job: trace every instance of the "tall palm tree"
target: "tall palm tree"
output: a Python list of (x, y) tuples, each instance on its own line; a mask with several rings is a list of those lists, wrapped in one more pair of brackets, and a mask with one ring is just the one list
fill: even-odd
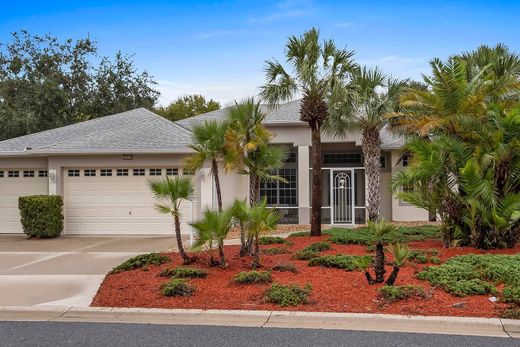
[(214, 120), (210, 121), (206, 121), (201, 125), (195, 126), (192, 131), (192, 144), (188, 145), (196, 152), (188, 158), (186, 163), (186, 167), (191, 170), (199, 170), (207, 159), (211, 162), (211, 174), (214, 180), (217, 198), (218, 210), (222, 212), (222, 198), (219, 174), (219, 161), (226, 161), (225, 140), (225, 136), (227, 129), (227, 122), (220, 122)]
[(232, 222), (233, 212), (230, 208), (222, 211), (215, 211), (207, 210), (205, 211), (202, 219), (191, 224), (197, 233), (197, 240), (194, 247), (199, 247), (205, 244), (208, 244), (210, 248), (210, 260), (212, 266), (213, 264), (211, 249), (212, 243), (217, 241), (219, 253), (219, 265), (224, 268), (227, 267), (224, 250), (224, 241), (230, 230)]
[(285, 47), (285, 57), (292, 71), (288, 71), (278, 60), (266, 61), (266, 84), (261, 87), (261, 96), (271, 105), (290, 100), (299, 94), (303, 96), (300, 112), (300, 120), (307, 123), (311, 129), (312, 139), (312, 205), (311, 236), (321, 236), (322, 179), (321, 164), (321, 129), (329, 114), (329, 110), (345, 91), (341, 87), (345, 80), (357, 67), (352, 58), (355, 53), (344, 49), (339, 49), (332, 40), (327, 40), (322, 43), (319, 42), (319, 31), (313, 28), (299, 37), (290, 36)]
[(348, 131), (352, 129), (360, 129), (362, 136), (361, 143), (367, 182), (367, 205), (368, 219), (375, 222), (379, 217), (381, 201), (380, 176), (381, 140), (380, 133), (387, 123), (386, 114), (396, 110), (399, 96), (403, 91), (407, 81), (390, 78), (377, 68), (371, 69), (364, 67), (354, 73), (349, 86), (350, 92), (345, 100), (332, 112), (326, 125), (327, 130), (337, 136), (341, 137)]
[(183, 246), (181, 234), (181, 225), (180, 221), (181, 217), (180, 207), (183, 201), (191, 199), (193, 188), (190, 178), (185, 176), (172, 178), (168, 176), (162, 178), (149, 180), (149, 185), (154, 197), (158, 202), (155, 207), (159, 212), (172, 215), (174, 219), (174, 223), (177, 245), (180, 254), (185, 264), (190, 264), (192, 260), (185, 251)]

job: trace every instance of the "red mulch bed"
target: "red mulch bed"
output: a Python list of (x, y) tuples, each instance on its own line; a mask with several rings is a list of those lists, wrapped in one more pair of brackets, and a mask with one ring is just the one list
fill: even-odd
[[(395, 285), (413, 284), (423, 287), (431, 296), (426, 299), (414, 298), (389, 304), (380, 299), (378, 295), (379, 285), (368, 285), (363, 272), (348, 272), (338, 269), (307, 266), (307, 261), (290, 259), (292, 254), (274, 255), (262, 255), (262, 263), (266, 269), (283, 262), (290, 262), (296, 265), (300, 273), (280, 272), (272, 271), (273, 281), (284, 284), (295, 283), (301, 284), (312, 283), (313, 290), (308, 304), (290, 307), (282, 307), (263, 301), (263, 292), (270, 285), (236, 285), (230, 283), (233, 276), (242, 271), (248, 271), (251, 259), (238, 257), (239, 246), (226, 246), (226, 253), (229, 266), (225, 269), (215, 267), (209, 268), (209, 276), (204, 279), (194, 279), (190, 281), (198, 288), (194, 296), (169, 298), (161, 296), (159, 287), (169, 279), (158, 276), (163, 268), (181, 265), (180, 256), (172, 253), (167, 254), (173, 262), (157, 266), (150, 266), (147, 272), (139, 269), (115, 274), (107, 275), (92, 302), (91, 306), (170, 308), (260, 310), (286, 310), (335, 312), (383, 313), (387, 314), (498, 317), (508, 305), (489, 301), (487, 296), (455, 297), (438, 288), (430, 287), (429, 282), (416, 279), (414, 275), (429, 264), (408, 265), (402, 268)], [(444, 249), (439, 241), (421, 241), (408, 244), (414, 249), (436, 249), (440, 251), (439, 257), (444, 261), (451, 257), (467, 254), (481, 254), (486, 252), (467, 247)], [(333, 250), (323, 253), (328, 254), (341, 253), (355, 255), (366, 255), (366, 246), (332, 244)], [(303, 237), (289, 238), (293, 245), (287, 248), (293, 253), (312, 243), (327, 240), (328, 235), (317, 238)], [(207, 254), (200, 254), (193, 266), (207, 268)], [(514, 254), (520, 252), (520, 245), (512, 249), (491, 251), (486, 253)], [(453, 304), (465, 302), (464, 308), (454, 308)], [(269, 245), (262, 248), (287, 247), (282, 245)]]

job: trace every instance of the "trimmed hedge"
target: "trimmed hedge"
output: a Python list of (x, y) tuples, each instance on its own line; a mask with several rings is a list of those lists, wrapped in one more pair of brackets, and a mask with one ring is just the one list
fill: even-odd
[(32, 196), (27, 196), (19, 197), (19, 207), (21, 218), (21, 223), (23, 228), (23, 232), (30, 237), (42, 238), (43, 239), (56, 237), (60, 235), (63, 230), (63, 215), (62, 211), (63, 203), (62, 197), (57, 195), (34, 195)]

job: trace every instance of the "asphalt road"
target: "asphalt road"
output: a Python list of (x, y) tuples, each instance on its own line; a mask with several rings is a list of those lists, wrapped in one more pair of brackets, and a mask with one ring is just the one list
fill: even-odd
[(378, 346), (415, 346), (470, 347), (491, 346), (495, 347), (508, 346), (520, 346), (520, 339), (425, 334), (393, 333), (329, 330), (254, 328), (204, 326), (189, 326), (134, 324), (35, 322), (0, 322), (0, 346), (112, 346), (151, 346), (155, 347), (164, 346), (278, 346)]

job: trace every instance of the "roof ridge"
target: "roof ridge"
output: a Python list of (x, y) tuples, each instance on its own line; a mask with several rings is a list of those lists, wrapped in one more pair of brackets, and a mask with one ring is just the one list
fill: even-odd
[(147, 109), (143, 107), (141, 107), (142, 109), (146, 111), (150, 114), (154, 116), (164, 122), (166, 122), (170, 125), (172, 125), (191, 135), (193, 133), (187, 129), (186, 129), (172, 121), (169, 120), (162, 116), (157, 114), (154, 112)]
[[(83, 138), (88, 138), (94, 136), (96, 136), (107, 133), (111, 131), (115, 131), (123, 129), (128, 127), (131, 126), (149, 121), (148, 119), (142, 119), (144, 120), (140, 120), (133, 122), (127, 123), (119, 127), (107, 129), (94, 133), (81, 136)], [(63, 144), (77, 139), (77, 136), (76, 138), (72, 138), (61, 141), (54, 142), (54, 143), (39, 147), (35, 148), (32, 149), (34, 150), (39, 150), (54, 146), (58, 144)], [(153, 114), (153, 112), (149, 111), (144, 108), (140, 107), (135, 109), (123, 112), (116, 114), (110, 116), (113, 116), (118, 115), (126, 112), (133, 111), (140, 109), (143, 109)], [(77, 123), (75, 124), (80, 124), (84, 122), (79, 122), (81, 123)], [(109, 116), (104, 116), (107, 117), (111, 117)], [(103, 118), (105, 117), (101, 117), (99, 118)]]

